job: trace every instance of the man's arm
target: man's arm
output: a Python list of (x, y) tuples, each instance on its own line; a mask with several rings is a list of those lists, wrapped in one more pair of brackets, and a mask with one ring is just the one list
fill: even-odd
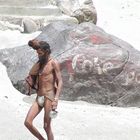
[(61, 74), (60, 67), (59, 63), (57, 61), (53, 61), (52, 64), (55, 71), (55, 73), (58, 84), (57, 87), (58, 85), (55, 96), (55, 100), (57, 100), (58, 101), (61, 91), (63, 83)]

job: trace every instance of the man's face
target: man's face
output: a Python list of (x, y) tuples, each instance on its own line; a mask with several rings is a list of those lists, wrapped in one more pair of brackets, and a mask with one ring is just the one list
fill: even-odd
[(46, 53), (42, 50), (41, 49), (37, 49), (36, 51), (38, 55), (38, 58), (45, 56)]
[(43, 64), (46, 63), (48, 55), (48, 52), (47, 51), (43, 51), (43, 50), (39, 48), (39, 49), (36, 50), (37, 54), (38, 54), (39, 62)]

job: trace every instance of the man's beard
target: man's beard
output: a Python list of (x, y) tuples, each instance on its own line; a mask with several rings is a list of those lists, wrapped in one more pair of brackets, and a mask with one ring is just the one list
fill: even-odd
[(39, 56), (39, 60), (40, 64), (45, 64), (47, 60), (46, 55), (42, 55), (44, 56)]
[(44, 66), (47, 62), (48, 60), (47, 56), (44, 54), (43, 56), (39, 56), (39, 60), (40, 68), (38, 69), (42, 70)]

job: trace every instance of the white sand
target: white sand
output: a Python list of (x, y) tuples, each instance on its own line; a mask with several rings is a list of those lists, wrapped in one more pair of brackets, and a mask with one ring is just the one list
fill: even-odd
[[(121, 108), (106, 106), (90, 104), (83, 102), (74, 102), (60, 101), (58, 108), (59, 114), (57, 118), (52, 121), (53, 129), (55, 137), (55, 140), (140, 140), (140, 108)], [(30, 97), (22, 95), (15, 89), (13, 87), (8, 77), (6, 72), (6, 68), (0, 63), (0, 121), (0, 140), (36, 140), (23, 125), (26, 114), (31, 104), (35, 97), (33, 96)], [(140, 11), (139, 13), (140, 0), (115, 0), (117, 1), (109, 0), (94, 0), (97, 9), (98, 15), (98, 26), (102, 27), (108, 32), (117, 36), (127, 41), (132, 44), (135, 48), (139, 49), (140, 42), (139, 38), (140, 32), (139, 28), (140, 22)], [(17, 31), (0, 31), (0, 40), (1, 44), (0, 49), (5, 48), (18, 46), (18, 43), (22, 45), (26, 44), (28, 40), (33, 38), (38, 35), (38, 33), (30, 34), (21, 34)], [(45, 133), (43, 129), (43, 110), (36, 119), (34, 123), (45, 137)]]

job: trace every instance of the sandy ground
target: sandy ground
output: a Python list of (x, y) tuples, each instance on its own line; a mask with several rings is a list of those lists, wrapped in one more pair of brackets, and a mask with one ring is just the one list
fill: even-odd
[[(105, 106), (97, 105), (93, 105), (83, 102), (72, 102), (60, 101), (58, 109), (59, 113), (56, 119), (52, 120), (52, 124), (55, 137), (55, 140), (111, 140), (140, 140), (140, 124), (139, 126), (140, 118), (140, 108), (120, 108)], [(31, 104), (25, 104), (27, 103), (22, 104), (16, 103), (13, 105), (8, 101), (12, 99), (4, 99), (0, 100), (0, 104), (1, 104), (0, 108), (1, 112), (0, 119), (0, 139), (3, 140), (36, 140), (26, 129), (23, 124), (26, 113)], [(45, 133), (43, 129), (43, 116), (44, 112), (42, 111), (37, 117), (34, 122), (35, 126), (39, 129), (41, 133), (45, 136)], [(34, 98), (32, 97), (25, 97), (28, 98)]]
[[(60, 101), (58, 108), (59, 113), (57, 118), (52, 121), (54, 136), (55, 134), (55, 140), (140, 140), (140, 108), (121, 108), (106, 106), (91, 104), (84, 102), (76, 102)], [(18, 91), (14, 89), (7, 75), (6, 69), (0, 62), (0, 127), (0, 140), (35, 140), (35, 139), (24, 126), (24, 119), (28, 110), (35, 98), (35, 96), (30, 97), (22, 95)], [(98, 20), (97, 25), (101, 27), (107, 31), (107, 32), (125, 40), (131, 44), (137, 49), (139, 49), (140, 42), (139, 37), (140, 32), (139, 28), (140, 22), (140, 16), (139, 12), (140, 6), (140, 0), (115, 0), (117, 1), (109, 0), (94, 0), (95, 6), (97, 8), (98, 16)], [(26, 34), (20, 34), (19, 31), (0, 31), (0, 43), (1, 41), (0, 49), (4, 48), (13, 47), (26, 44), (29, 39), (36, 37), (40, 33)], [(44, 112), (42, 111), (37, 117), (34, 123), (39, 130), (45, 137), (45, 133), (43, 129), (43, 116)]]

